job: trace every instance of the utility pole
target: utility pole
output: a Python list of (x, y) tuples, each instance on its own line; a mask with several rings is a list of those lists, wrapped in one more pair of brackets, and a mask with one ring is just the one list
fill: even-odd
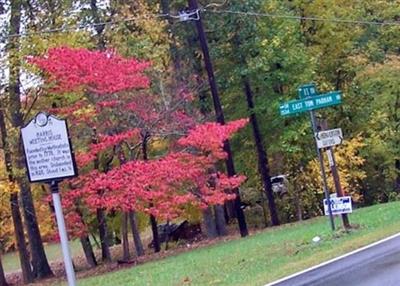
[[(213, 66), (210, 58), (208, 46), (206, 36), (203, 25), (198, 5), (197, 0), (188, 0), (189, 8), (192, 11), (198, 11), (198, 19), (195, 19), (195, 23), (197, 30), (202, 51), (204, 59), (204, 62), (208, 77), (211, 92), (216, 116), (216, 121), (224, 126), (225, 121), (223, 112), (214, 75)], [(241, 201), (240, 194), (238, 189), (235, 190), (236, 196), (234, 203), (235, 209), (241, 235), (243, 237), (248, 235), (248, 230), (243, 211), (241, 207)], [(236, 174), (234, 166), (233, 158), (229, 140), (225, 140), (223, 148), (227, 154), (226, 165), (228, 176), (233, 176)]]

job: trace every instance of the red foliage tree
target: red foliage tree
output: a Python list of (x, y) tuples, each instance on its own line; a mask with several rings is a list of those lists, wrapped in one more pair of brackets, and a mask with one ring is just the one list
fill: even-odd
[[(69, 226), (78, 235), (85, 230), (75, 210), (77, 201), (81, 202), (93, 212), (100, 207), (109, 210), (139, 210), (163, 219), (172, 219), (182, 214), (188, 204), (198, 207), (220, 204), (235, 197), (231, 190), (238, 187), (245, 179), (243, 176), (229, 177), (220, 172), (216, 172), (214, 165), (227, 156), (223, 150), (223, 142), (247, 124), (247, 120), (238, 120), (222, 126), (216, 123), (195, 124), (195, 120), (186, 109), (192, 98), (187, 92), (181, 91), (166, 99), (150, 94), (144, 89), (149, 87), (150, 79), (143, 74), (150, 64), (132, 59), (124, 59), (114, 51), (101, 52), (63, 47), (49, 50), (47, 56), (28, 59), (45, 73), (46, 79), (52, 91), (60, 94), (68, 92), (83, 92), (87, 98), (66, 107), (53, 108), (51, 111), (68, 117), (83, 126), (73, 130), (80, 143), (81, 149), (77, 157), (82, 175), (68, 183), (73, 188), (63, 195), (63, 205), (69, 210), (67, 220)], [(137, 145), (150, 136), (165, 136), (165, 134), (173, 134), (169, 151), (163, 157), (149, 160), (136, 160), (128, 154)], [(100, 156), (107, 157), (103, 170), (92, 170), (88, 167), (92, 162), (99, 161)], [(90, 143), (90, 132), (85, 133), (85, 123), (89, 129), (97, 128), (98, 138), (97, 143)], [(119, 152), (119, 161), (115, 158)]]
[[(93, 208), (104, 207), (108, 209), (119, 209), (126, 211), (134, 209), (146, 212), (162, 219), (173, 219), (182, 214), (187, 204), (199, 207), (205, 207), (209, 205), (222, 204), (227, 200), (235, 199), (235, 195), (231, 191), (241, 185), (246, 178), (242, 176), (228, 177), (224, 173), (211, 171), (215, 163), (226, 156), (223, 150), (223, 141), (231, 137), (236, 131), (245, 126), (248, 120), (239, 120), (223, 125), (216, 123), (208, 123), (198, 126), (190, 132), (188, 136), (179, 139), (179, 145), (194, 147), (191, 153), (184, 150), (169, 154), (162, 158), (148, 161), (139, 160), (129, 162), (104, 174), (93, 172), (84, 178), (81, 185), (87, 205)], [(102, 190), (100, 197), (98, 190)]]
[(51, 48), (45, 57), (33, 57), (29, 59), (29, 62), (34, 64), (46, 73), (47, 77), (47, 81), (51, 83), (53, 87), (53, 91), (58, 93), (85, 90), (97, 94), (110, 94), (131, 89), (144, 88), (148, 88), (150, 83), (149, 78), (142, 73), (150, 66), (150, 62), (142, 62), (135, 59), (127, 59), (123, 58), (114, 51), (110, 50), (105, 52), (99, 51), (92, 51), (85, 49), (72, 49), (67, 47)]

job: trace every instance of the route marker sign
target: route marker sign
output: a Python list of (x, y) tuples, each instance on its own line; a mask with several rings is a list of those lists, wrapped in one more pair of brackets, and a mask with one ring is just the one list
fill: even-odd
[(312, 97), (317, 95), (317, 92), (316, 85), (312, 83), (308, 84), (306, 84), (299, 87), (298, 92), (300, 99), (303, 99), (308, 97)]
[[(343, 196), (341, 197), (333, 197), (329, 198), (331, 210), (332, 214), (335, 215), (343, 214), (352, 213), (352, 204), (351, 197), (349, 196)], [(325, 215), (327, 216), (329, 215), (329, 211), (327, 201), (325, 198), (323, 201)]]
[(335, 91), (328, 93), (305, 98), (298, 100), (294, 100), (281, 104), (280, 105), (280, 114), (283, 116), (309, 111), (322, 108), (340, 104), (341, 102), (342, 96), (340, 91)]
[(74, 158), (72, 152), (66, 122), (67, 121), (59, 119), (54, 116), (41, 112), (36, 115), (25, 127), (21, 128), (21, 132), (29, 178), (30, 182), (40, 182), (49, 181), (72, 177), (77, 175), (77, 170)]
[(343, 136), (341, 128), (336, 128), (338, 129), (334, 129), (322, 131), (315, 133), (316, 142), (319, 149), (324, 148), (325, 148), (341, 144), (343, 140)]

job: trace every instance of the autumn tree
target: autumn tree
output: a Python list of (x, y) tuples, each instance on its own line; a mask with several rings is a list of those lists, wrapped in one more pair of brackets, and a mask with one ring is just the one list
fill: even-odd
[[(147, 87), (149, 82), (147, 78), (141, 74), (142, 70), (146, 68), (148, 64), (133, 60), (128, 61), (111, 52), (92, 52), (85, 50), (73, 50), (65, 48), (50, 50), (47, 58), (38, 59), (34, 62), (48, 73), (50, 82), (57, 82), (57, 85), (53, 91), (57, 93), (74, 92), (78, 92), (83, 89), (87, 100), (76, 103), (72, 110), (77, 111), (77, 117), (72, 113), (70, 117), (77, 124), (79, 123), (86, 127), (86, 134), (88, 134), (92, 144), (100, 146), (105, 145), (101, 138), (99, 139), (99, 132), (106, 131), (111, 121), (100, 114), (94, 117), (90, 120), (88, 117), (96, 114), (96, 109), (101, 110), (114, 103), (111, 101), (107, 101), (107, 93), (111, 98), (113, 94), (125, 90)], [(108, 249), (108, 237), (105, 218), (103, 214), (103, 210), (99, 209), (95, 211), (99, 220), (100, 218), (100, 237), (102, 246), (103, 258), (109, 260), (111, 259)], [(95, 168), (105, 172), (111, 167), (110, 164), (114, 156), (113, 154), (101, 162), (101, 158), (96, 158), (97, 152), (91, 158)], [(76, 73), (81, 72), (80, 80), (76, 81)], [(63, 109), (58, 111), (69, 113), (68, 108)], [(98, 69), (100, 73), (95, 74), (91, 71)], [(106, 124), (101, 128), (102, 123), (101, 120), (105, 120)], [(81, 65), (81, 60), (86, 60), (85, 64)], [(94, 129), (97, 134), (92, 134)], [(92, 135), (96, 136), (94, 141)], [(121, 105), (121, 102), (114, 101)], [(68, 71), (67, 75), (64, 71)]]
[[(13, 37), (8, 44), (8, 57), (10, 61), (9, 70), (9, 78), (8, 95), (6, 99), (7, 112), (7, 116), (10, 120), (12, 133), (9, 138), (15, 143), (10, 144), (12, 157), (12, 165), (21, 193), (25, 223), (29, 239), (29, 243), (32, 259), (33, 272), (36, 277), (41, 278), (47, 277), (53, 275), (45, 254), (34, 207), (30, 186), (22, 170), (24, 170), (24, 157), (21, 142), (17, 130), (24, 125), (24, 116), (21, 104), (20, 75), (21, 70), (20, 53), (19, 55), (20, 47), (19, 37)], [(20, 31), (22, 7), (22, 1), (11, 1), (10, 34), (18, 34)]]
[[(76, 182), (80, 187), (76, 188), (90, 209), (104, 208), (110, 211), (115, 210), (129, 211), (138, 210), (162, 219), (171, 219), (180, 214), (180, 209), (193, 199), (197, 206), (221, 204), (227, 200), (236, 198), (233, 194), (225, 196), (225, 191), (239, 186), (244, 178), (234, 176), (230, 178), (221, 173), (209, 172), (210, 168), (217, 160), (227, 158), (220, 145), (247, 122), (245, 121), (229, 124), (225, 127), (211, 125), (207, 125), (189, 134), (189, 139), (178, 143), (198, 148), (208, 156), (192, 155), (188, 153), (180, 153), (168, 155), (163, 159), (153, 160), (148, 157), (143, 142), (153, 137), (162, 138), (169, 135), (180, 134), (195, 124), (193, 119), (188, 116), (182, 106), (192, 98), (184, 92), (168, 99), (164, 98), (157, 100), (150, 95), (132, 97), (124, 97), (124, 91), (147, 87), (150, 81), (140, 73), (149, 65), (135, 60), (126, 60), (111, 52), (92, 52), (85, 50), (73, 50), (66, 48), (50, 50), (47, 57), (30, 60), (47, 73), (49, 81), (57, 83), (52, 91), (61, 92), (83, 89), (90, 94), (91, 100), (97, 105), (96, 109), (88, 109), (91, 118), (88, 122), (94, 124), (97, 119), (105, 130), (116, 134), (108, 135), (101, 135), (99, 142), (92, 143), (87, 151), (78, 157), (78, 163), (83, 167), (100, 157), (109, 162), (105, 170), (89, 172)], [(117, 149), (122, 150), (122, 143), (136, 138), (142, 147), (142, 160), (120, 160), (120, 168), (111, 166)], [(104, 118), (101, 111), (118, 112), (117, 107), (121, 108), (120, 115), (111, 119), (108, 112)], [(136, 128), (127, 131), (117, 132), (123, 126), (129, 127), (129, 122), (136, 124)], [(193, 188), (194, 192), (180, 194), (186, 184), (189, 189)], [(93, 65), (97, 67), (97, 73), (91, 73)], [(190, 188), (191, 181), (198, 182)], [(79, 78), (73, 75), (79, 71)], [(194, 199), (199, 195), (200, 201)], [(206, 135), (207, 141), (202, 138)], [(130, 158), (122, 153), (123, 157)], [(123, 121), (124, 116), (127, 121)]]
[[(185, 114), (181, 104), (190, 98), (185, 92), (181, 92), (177, 95), (178, 101), (167, 98), (165, 94), (159, 103), (154, 102), (154, 96), (148, 95), (138, 95), (132, 99), (129, 94), (121, 94), (116, 98), (114, 94), (129, 89), (148, 86), (148, 79), (140, 74), (140, 70), (144, 69), (148, 64), (142, 64), (133, 60), (125, 62), (117, 56), (106, 61), (108, 55), (113, 54), (109, 52), (105, 53), (82, 51), (74, 51), (66, 49), (50, 51), (48, 58), (34, 61), (50, 74), (49, 81), (57, 81), (56, 92), (64, 92), (68, 90), (74, 90), (87, 87), (88, 104), (94, 107), (85, 107), (86, 103), (78, 103), (72, 108), (64, 108), (64, 112), (72, 114), (72, 121), (77, 118), (82, 124), (85, 119), (89, 128), (96, 127), (96, 120), (87, 120), (93, 114), (97, 114), (98, 120), (97, 132), (104, 131), (114, 133), (119, 131), (114, 126), (126, 126), (127, 122), (138, 126), (141, 131), (139, 132), (142, 140), (141, 146), (147, 147), (148, 141), (153, 135), (164, 136), (174, 132), (173, 126), (185, 127), (192, 122)], [(122, 136), (103, 136), (99, 133), (100, 141), (92, 142), (92, 153), (82, 157), (83, 162), (87, 159), (96, 163), (97, 154), (110, 144), (119, 144), (118, 138), (126, 138)], [(85, 66), (74, 60), (77, 56), (79, 59), (87, 58), (86, 65), (92, 66), (83, 71), (88, 77), (81, 77), (81, 80), (72, 84), (68, 81), (72, 78), (66, 78), (63, 69), (72, 69), (71, 73), (77, 72)], [(128, 149), (128, 154), (123, 155), (122, 161), (133, 159), (133, 150)], [(109, 168), (116, 154), (113, 152), (107, 161), (104, 171)], [(90, 70), (95, 67), (104, 72), (94, 77)], [(140, 241), (136, 239), (136, 248), (140, 255), (143, 253)], [(113, 61), (115, 74), (110, 73), (110, 65)], [(126, 75), (121, 77), (117, 72), (122, 72), (125, 67)], [(66, 62), (58, 60), (64, 57), (71, 58)], [(114, 115), (110, 121), (109, 111), (114, 111)], [(52, 110), (58, 112), (63, 112), (63, 109)], [(131, 220), (134, 224), (134, 216), (130, 215)], [(57, 63), (63, 68), (56, 69)], [(77, 116), (73, 115), (74, 111), (77, 111)], [(158, 131), (154, 135), (154, 129)], [(135, 113), (130, 115), (129, 111)], [(102, 123), (103, 119), (106, 124)], [(103, 68), (101, 66), (103, 60)], [(144, 152), (144, 156), (148, 155)]]

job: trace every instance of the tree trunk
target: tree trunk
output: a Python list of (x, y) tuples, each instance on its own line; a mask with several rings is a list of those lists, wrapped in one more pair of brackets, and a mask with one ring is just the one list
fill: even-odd
[(91, 243), (88, 235), (85, 235), (80, 237), (80, 240), (85, 257), (87, 262), (90, 267), (95, 267), (97, 266), (97, 262), (95, 257)]
[[(110, 245), (110, 240), (109, 232), (107, 228), (106, 219), (106, 215), (103, 209), (100, 208), (96, 210), (96, 217), (97, 217), (100, 241), (102, 252), (102, 260), (108, 262), (112, 261), (109, 247)], [(99, 9), (97, 5), (97, 0), (90, 0), (90, 11), (94, 24), (96, 24), (95, 28), (96, 32), (96, 40), (97, 50), (104, 51), (106, 47), (104, 35), (105, 24), (100, 24), (102, 21), (99, 13)], [(95, 144), (97, 143), (97, 136), (96, 129), (93, 129), (92, 143)], [(94, 164), (94, 169), (99, 169), (99, 163), (97, 157)]]
[[(99, 208), (97, 209), (96, 210), (96, 217), (97, 221), (100, 240), (101, 249), (102, 253), (102, 260), (107, 262), (111, 262), (111, 256), (109, 248), (108, 235), (106, 220), (106, 216), (104, 210), (105, 209)], [(92, 136), (91, 143), (93, 144), (97, 144), (98, 142), (97, 136), (97, 132), (96, 128), (92, 128)], [(94, 169), (99, 170), (99, 160), (97, 154), (96, 157), (94, 161)], [(98, 195), (101, 196), (101, 191), (98, 191)]]
[(152, 215), (150, 215), (150, 222), (153, 235), (153, 243), (155, 253), (160, 252), (160, 242), (158, 232), (157, 223), (156, 218)]
[(206, 232), (208, 238), (216, 238), (218, 235), (216, 225), (213, 216), (212, 208), (209, 205), (207, 208), (202, 211), (203, 215), (203, 220)]
[[(252, 127), (254, 142), (255, 142), (258, 162), (258, 169), (262, 182), (263, 188), (268, 200), (268, 205), (271, 218), (272, 225), (276, 226), (280, 224), (271, 183), (270, 171), (267, 153), (263, 143), (261, 133), (256, 115), (254, 111), (254, 98), (249, 79), (246, 75), (241, 76), (244, 92), (246, 97), (247, 107), (250, 113), (250, 122)], [(240, 50), (241, 42), (237, 34), (234, 38), (234, 45), (235, 49), (239, 51), (239, 55), (237, 59), (237, 64), (243, 68), (247, 67), (247, 62), (245, 57)]]
[[(29, 184), (24, 176), (18, 176), (16, 179), (19, 185), (20, 189), (23, 206), (23, 212), (28, 235), (32, 258), (33, 271), (35, 276), (39, 278), (45, 278), (53, 275), (47, 260), (39, 230), (31, 192)], [(20, 64), (19, 50), (20, 48), (19, 37), (14, 37), (9, 40), (8, 51), (10, 61), (9, 78), (9, 91), (8, 106), (7, 110), (10, 118), (12, 127), (19, 129), (24, 125), (21, 106), (20, 81)], [(11, 1), (10, 34), (18, 34), (20, 31), (22, 0)], [(20, 140), (16, 136), (15, 141), (16, 143), (11, 146), (14, 155), (13, 162), (16, 169), (21, 170), (25, 169), (24, 156)]]
[[(221, 124), (225, 124), (225, 121), (221, 103), (220, 102), (217, 86), (214, 74), (213, 67), (209, 53), (208, 45), (201, 18), (195, 22), (200, 42), (201, 47), (203, 54), (205, 67), (207, 72), (216, 116), (216, 121)], [(248, 231), (243, 210), (241, 207), (241, 201), (240, 194), (238, 189), (234, 190), (236, 197), (234, 203), (236, 215), (241, 235), (243, 237), (248, 235)], [(228, 140), (224, 142), (224, 150), (227, 154), (227, 158), (225, 162), (228, 176), (233, 176), (236, 174), (233, 159), (233, 155), (231, 150), (229, 141)], [(197, 0), (188, 0), (189, 8), (192, 10), (196, 10), (199, 8), (198, 5)]]
[(129, 214), (129, 219), (131, 227), (132, 234), (133, 236), (136, 253), (137, 256), (143, 256), (144, 254), (144, 250), (142, 242), (140, 237), (140, 233), (137, 224), (136, 219), (136, 215), (134, 211), (130, 211)]
[[(153, 244), (155, 252), (159, 252), (160, 250), (160, 244), (158, 232), (157, 223), (155, 216), (151, 214), (150, 217), (150, 221), (153, 237)], [(150, 136), (147, 131), (144, 131), (142, 135), (142, 148), (143, 160), (145, 161), (149, 160), (148, 159), (147, 145), (149, 137)], [(150, 202), (150, 207), (154, 206)]]
[(398, 159), (396, 159), (395, 162), (395, 167), (397, 174), (395, 184), (395, 188), (396, 192), (400, 193), (400, 160)]
[[(128, 257), (127, 259), (131, 258), (130, 257), (129, 249), (128, 228), (128, 224), (132, 225), (131, 226), (131, 230), (134, 242), (135, 249), (137, 257), (138, 256), (142, 256), (144, 255), (144, 251), (142, 242), (140, 237), (140, 233), (137, 224), (136, 219), (136, 215), (134, 210), (130, 210), (128, 213), (124, 213), (123, 222), (123, 241), (124, 257)], [(124, 164), (126, 160), (121, 148), (119, 155), (120, 165)]]
[[(33, 282), (33, 275), (29, 260), (29, 254), (27, 249), (26, 244), (22, 220), (20, 210), (18, 198), (18, 193), (17, 192), (10, 194), (10, 207), (12, 216), (15, 235), (17, 247), (19, 253), (19, 257), (23, 279), (23, 282), (27, 284)], [(5, 167), (8, 177), (9, 183), (14, 183), (15, 181), (12, 168), (12, 160), (9, 146), (8, 141), (8, 135), (6, 127), (4, 115), (2, 110), (0, 110), (0, 127), (1, 139), (4, 155)]]
[[(81, 235), (80, 240), (85, 257), (87, 262), (90, 267), (94, 267), (97, 266), (97, 262), (94, 253), (93, 248), (90, 242), (90, 239), (88, 234), (86, 234), (82, 236)], [(80, 208), (79, 207), (77, 202), (75, 202), (75, 209), (81, 220), (82, 224), (84, 224), (84, 221), (82, 212)]]
[(128, 261), (130, 258), (129, 244), (128, 235), (128, 213), (124, 212), (122, 215), (121, 235), (122, 237), (123, 255), (123, 259), (124, 261)]
[[(105, 213), (103, 209), (100, 208), (96, 210), (96, 217), (97, 217), (100, 241), (102, 252), (102, 257), (103, 261), (111, 262), (111, 256), (109, 248), (110, 244), (109, 237), (109, 233), (107, 227), (106, 221), (106, 217)], [(90, 10), (93, 21), (96, 24), (95, 28), (96, 32), (96, 45), (99, 50), (104, 51), (106, 47), (104, 36), (104, 32), (105, 26), (104, 24), (99, 24), (102, 22), (99, 14), (99, 10), (97, 4), (97, 0), (90, 0)], [(97, 134), (94, 128), (94, 134), (92, 139), (92, 143), (97, 144)], [(99, 163), (96, 157), (95, 164), (95, 169), (99, 169)]]
[(242, 79), (247, 102), (248, 108), (250, 112), (250, 122), (252, 127), (254, 140), (256, 147), (257, 154), (258, 160), (258, 168), (262, 181), (265, 193), (268, 199), (268, 203), (271, 219), (272, 225), (276, 226), (280, 224), (278, 216), (274, 197), (273, 193), (268, 160), (267, 154), (264, 146), (256, 115), (254, 112), (254, 106), (253, 93), (248, 78), (244, 77)]
[(19, 206), (18, 197), (18, 193), (13, 193), (10, 197), (11, 210), (13, 221), (15, 236), (16, 238), (17, 248), (19, 252), (19, 257), (21, 268), (24, 283), (29, 283), (33, 282), (34, 275), (33, 275), (30, 263), (29, 257), (29, 253), (26, 246), (25, 238), (22, 220), (20, 211)]
[(0, 254), (0, 286), (8, 286), (8, 283), (7, 283), (3, 267), (2, 263), (2, 259)]
[(44, 278), (54, 276), (49, 265), (44, 249), (39, 229), (37, 222), (36, 215), (33, 203), (33, 200), (29, 184), (26, 180), (22, 179), (19, 183), (20, 184), (24, 215), (26, 228), (28, 233), (30, 249), (31, 250), (33, 271), (35, 277), (40, 278)]
[(99, 207), (96, 211), (96, 217), (97, 219), (99, 232), (100, 242), (102, 253), (102, 260), (107, 262), (111, 262), (111, 255), (109, 247), (107, 229), (106, 218), (104, 210), (100, 208)]
[(222, 205), (216, 205), (214, 206), (215, 218), (217, 232), (219, 236), (223, 236), (227, 235), (226, 223), (225, 218), (224, 209)]

